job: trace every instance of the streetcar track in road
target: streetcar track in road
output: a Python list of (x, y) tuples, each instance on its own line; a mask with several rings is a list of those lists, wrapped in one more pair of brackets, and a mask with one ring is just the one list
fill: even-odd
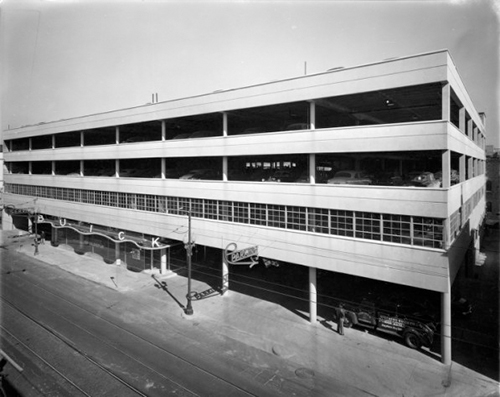
[[(195, 370), (199, 371), (239, 392), (249, 396), (254, 396), (256, 395), (198, 365), (188, 360), (177, 354), (157, 345), (137, 334), (92, 311), (69, 299), (56, 293), (33, 281), (23, 277), (24, 281), (52, 296), (90, 315), (143, 342), (163, 353), (186, 364)], [(78, 324), (46, 307), (44, 308), (56, 316), (71, 324), (84, 332), (145, 368), (189, 393), (196, 395), (198, 394), (172, 379), (152, 368), (150, 366), (131, 356), (121, 349), (95, 335), (91, 332)], [(30, 316), (14, 304), (2, 296), (1, 299), (42, 328), (49, 332), (83, 356), (88, 359), (91, 358), (79, 350), (72, 342), (49, 327), (43, 324)], [(120, 380), (119, 376), (113, 373), (103, 366), (103, 370)], [(21, 276), (11, 271), (10, 275), (21, 279)], [(95, 365), (99, 364), (94, 359)]]
[[(90, 356), (79, 349), (72, 343), (54, 330), (33, 318), (1, 296), (2, 301), (31, 322), (38, 326), (75, 351), (82, 357), (98, 368), (118, 381), (125, 386), (141, 396), (147, 397), (148, 396), (132, 385), (112, 372), (95, 360)], [(87, 396), (92, 397), (92, 395), (88, 393), (66, 376), (60, 371), (13, 334), (2, 325), (0, 325), (0, 329), (1, 329), (20, 344), (27, 350), (55, 372), (74, 387)]]

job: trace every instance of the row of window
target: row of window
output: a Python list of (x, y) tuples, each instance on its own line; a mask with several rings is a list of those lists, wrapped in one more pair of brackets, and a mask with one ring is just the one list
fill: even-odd
[(443, 248), (443, 219), (400, 215), (306, 207), (189, 198), (76, 189), (12, 184), (5, 184), (8, 193), (98, 205), (177, 215), (185, 215), (185, 209), (190, 209), (193, 217), (287, 229), (381, 241), (437, 248)]

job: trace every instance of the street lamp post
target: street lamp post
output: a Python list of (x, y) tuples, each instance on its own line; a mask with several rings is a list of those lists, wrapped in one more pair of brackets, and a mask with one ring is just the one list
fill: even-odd
[(185, 315), (192, 315), (193, 311), (191, 299), (191, 264), (192, 250), (194, 244), (191, 237), (191, 213), (188, 209), (187, 213), (188, 215), (188, 240), (185, 245), (187, 258), (188, 285), (187, 300), (187, 306), (185, 310)]
[(38, 245), (38, 223), (36, 211), (34, 215), (35, 231), (35, 237), (34, 242), (35, 250), (34, 254), (35, 256), (39, 254)]

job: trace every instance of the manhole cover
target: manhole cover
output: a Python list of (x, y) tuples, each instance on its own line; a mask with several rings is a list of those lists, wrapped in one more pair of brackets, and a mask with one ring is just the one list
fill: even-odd
[(300, 368), (295, 371), (296, 376), (300, 378), (311, 378), (315, 375), (313, 370), (306, 368)]

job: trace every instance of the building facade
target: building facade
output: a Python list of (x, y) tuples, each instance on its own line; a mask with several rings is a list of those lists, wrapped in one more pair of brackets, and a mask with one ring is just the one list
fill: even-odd
[[(442, 362), (451, 363), (451, 287), (469, 251), (479, 246), (479, 230), (485, 214), (485, 115), (477, 113), (448, 52), (439, 51), (273, 82), (4, 131), (5, 195), (4, 229), (30, 227), (31, 218), (51, 226), (53, 242), (76, 240), (84, 251), (88, 235), (96, 236), (93, 244), (106, 261), (136, 262), (138, 267), (157, 262), (160, 272), (168, 271), (168, 249), (186, 240), (188, 214), (191, 221), (195, 244), (217, 250), (257, 247), (259, 255), (273, 261), (302, 265), (309, 268), (310, 320), (316, 322), (317, 269), (438, 292), (441, 297), (441, 328)], [(226, 260), (220, 260), (225, 287), (231, 270)]]

